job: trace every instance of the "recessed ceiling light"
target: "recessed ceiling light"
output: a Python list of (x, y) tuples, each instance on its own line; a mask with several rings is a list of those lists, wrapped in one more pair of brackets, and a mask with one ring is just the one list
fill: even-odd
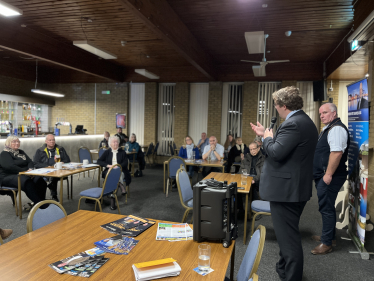
[(272, 51), (268, 50), (267, 53), (270, 53)]
[(11, 16), (15, 16), (22, 15), (23, 13), (23, 11), (13, 6), (2, 1), (0, 1), (0, 14), (1, 14), (7, 17)]
[(267, 8), (269, 6), (266, 4), (262, 4), (262, 5), (263, 8)]
[(25, 24), (21, 24), (21, 27), (27, 27), (27, 25)]
[(87, 22), (92, 23), (93, 21), (93, 20), (89, 18), (88, 17)]
[(146, 77), (150, 79), (159, 79), (159, 75), (158, 77), (156, 74), (150, 72), (145, 69), (135, 69), (135, 72)]
[(117, 59), (117, 56), (106, 51), (102, 49), (87, 41), (73, 41), (73, 45), (74, 45), (85, 50), (89, 52), (105, 59)]

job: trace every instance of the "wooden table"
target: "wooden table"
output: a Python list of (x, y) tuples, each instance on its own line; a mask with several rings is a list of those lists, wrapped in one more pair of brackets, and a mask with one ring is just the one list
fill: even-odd
[(242, 193), (246, 195), (245, 204), (245, 208), (244, 227), (243, 244), (246, 244), (247, 218), (248, 210), (248, 203), (249, 205), (250, 217), (252, 213), (251, 209), (252, 195), (251, 188), (252, 180), (253, 178), (249, 176), (247, 178), (247, 184), (242, 186), (241, 181), (241, 174), (235, 174), (233, 175), (229, 173), (220, 173), (212, 172), (205, 178), (203, 179), (209, 179), (213, 178), (218, 181), (225, 181), (229, 184), (232, 182), (237, 182), (237, 187), (242, 187), (246, 188), (244, 190), (238, 189), (238, 193)]
[[(211, 161), (204, 160), (202, 159), (197, 159), (203, 162), (202, 163), (190, 162), (186, 162), (187, 159), (184, 159), (186, 164), (186, 166), (194, 166), (209, 167), (213, 167), (222, 168), (222, 174), (224, 171), (224, 164), (227, 162), (225, 161), (222, 162), (217, 160)], [(166, 177), (167, 172), (168, 160), (164, 162), (164, 186), (163, 184), (164, 189), (164, 193), (165, 193), (166, 183)]]
[[(1, 245), (0, 265), (1, 281), (12, 280), (84, 280), (81, 278), (57, 273), (47, 265), (49, 264), (94, 247), (94, 242), (110, 237), (115, 236), (99, 226), (121, 218), (122, 215), (79, 210), (67, 217)], [(206, 276), (202, 276), (191, 270), (198, 265), (198, 243), (194, 241), (182, 241), (178, 242), (156, 241), (157, 223), (134, 239), (141, 240), (127, 256), (107, 253), (104, 255), (110, 258), (107, 263), (89, 278), (89, 280), (135, 280), (132, 264), (166, 258), (175, 258), (182, 269), (180, 276), (160, 279), (161, 280), (200, 280), (209, 281), (224, 280), (228, 265), (232, 256), (231, 275), (233, 271), (235, 240), (229, 248), (224, 248), (221, 243), (206, 243), (211, 245), (211, 267), (215, 270)]]
[[(76, 174), (88, 171), (95, 169), (99, 169), (98, 176), (98, 187), (100, 187), (101, 186), (100, 181), (101, 171), (101, 167), (99, 166), (94, 166), (96, 167), (80, 168), (73, 170), (57, 170), (53, 172), (45, 174), (41, 174), (25, 172), (20, 172), (18, 175), (18, 189), (19, 203), (19, 207), (20, 219), (22, 219), (22, 213), (21, 184), (20, 175), (36, 176), (49, 177), (60, 178), (60, 203), (62, 206), (63, 202), (63, 178), (65, 178), (71, 176), (71, 191), (73, 187), (73, 175)], [(54, 167), (46, 167), (51, 169)]]

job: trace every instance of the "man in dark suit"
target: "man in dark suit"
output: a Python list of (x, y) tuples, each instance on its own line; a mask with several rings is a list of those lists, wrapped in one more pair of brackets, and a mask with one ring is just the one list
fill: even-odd
[(299, 228), (299, 220), (307, 201), (312, 197), (313, 165), (314, 152), (317, 142), (318, 134), (317, 129), (312, 120), (301, 110), (303, 102), (298, 89), (292, 86), (281, 89), (273, 94), (274, 105), (281, 118), (285, 119), (274, 136), (272, 130), (266, 129), (257, 121), (257, 126), (251, 123), (252, 128), (258, 136), (264, 136), (263, 146), (266, 156), (260, 179), (260, 195), (263, 200), (269, 201), (274, 229), (280, 249), (280, 259), (276, 266), (276, 270), (281, 280), (298, 281), (302, 280), (303, 270), (303, 253)]
[(358, 100), (357, 106), (357, 110), (365, 108), (368, 108), (368, 101), (364, 98), (362, 94), (360, 94), (360, 98)]

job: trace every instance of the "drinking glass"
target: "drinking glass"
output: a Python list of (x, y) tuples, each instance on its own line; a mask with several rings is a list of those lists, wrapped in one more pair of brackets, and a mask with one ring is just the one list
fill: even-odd
[(195, 151), (193, 151), (192, 154), (192, 160), (195, 160)]
[(206, 244), (200, 244), (198, 247), (198, 267), (200, 271), (209, 271), (210, 267), (210, 263), (211, 249), (210, 245)]
[(241, 185), (247, 185), (247, 175), (245, 174), (241, 174)]
[(242, 169), (242, 174), (244, 175), (248, 175), (247, 170), (246, 169)]
[(55, 157), (55, 163), (56, 163), (60, 162), (61, 158), (60, 160), (60, 155), (56, 154)]
[(230, 171), (231, 174), (234, 175), (235, 175), (235, 167), (233, 166), (231, 166)]

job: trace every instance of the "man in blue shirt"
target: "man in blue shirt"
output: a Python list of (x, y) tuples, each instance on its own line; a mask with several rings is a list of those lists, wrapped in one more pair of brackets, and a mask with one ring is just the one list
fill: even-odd
[[(209, 139), (209, 145), (206, 145), (202, 154), (203, 154), (202, 159), (207, 160), (210, 158), (211, 161), (216, 161), (216, 160), (220, 161), (224, 154), (224, 147), (221, 145), (217, 143), (217, 140), (215, 136), (211, 136)], [(221, 172), (220, 168), (214, 167), (204, 167), (203, 171), (202, 173), (204, 178), (211, 172)]]
[(209, 141), (205, 132), (204, 131), (201, 135), (201, 138), (198, 143), (197, 146), (199, 149), (202, 155), (203, 151), (204, 153), (204, 149), (208, 144), (209, 146)]

